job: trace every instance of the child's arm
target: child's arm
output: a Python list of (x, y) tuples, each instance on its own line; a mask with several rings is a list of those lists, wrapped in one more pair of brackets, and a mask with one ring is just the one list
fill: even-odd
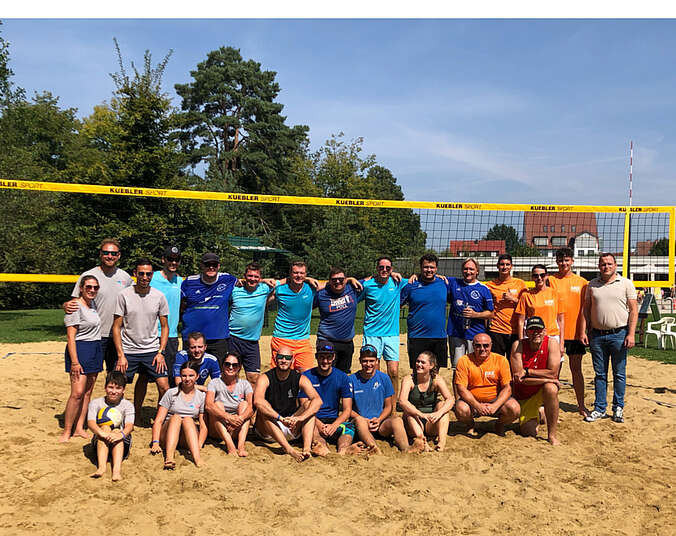
[(104, 441), (107, 441), (111, 433), (111, 430), (107, 428), (102, 428), (98, 426), (95, 419), (91, 419), (87, 421), (87, 425), (89, 429), (94, 434)]
[(207, 427), (204, 420), (204, 413), (199, 413), (198, 421), (199, 425), (199, 438), (198, 436), (200, 450), (203, 447), (207, 437), (208, 431)]
[(162, 426), (166, 417), (168, 413), (167, 408), (163, 406), (159, 406), (155, 418), (152, 429), (152, 438), (151, 442), (150, 451), (153, 455), (161, 452), (161, 448), (159, 444)]

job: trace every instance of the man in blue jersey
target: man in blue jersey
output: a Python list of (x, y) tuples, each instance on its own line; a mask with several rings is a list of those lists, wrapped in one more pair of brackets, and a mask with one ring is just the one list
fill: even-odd
[(376, 263), (377, 271), (375, 277), (367, 280), (359, 280), (363, 287), (365, 306), (363, 345), (373, 345), (377, 350), (378, 356), (385, 359), (387, 366), (387, 372), (391, 380), (396, 394), (398, 390), (399, 336), (400, 293), (406, 283), (403, 279), (396, 283), (392, 276), (392, 260), (386, 256), (381, 256)]
[(390, 378), (384, 373), (378, 370), (378, 362), (377, 351), (374, 346), (366, 345), (361, 348), (359, 361), (362, 369), (349, 376), (353, 399), (351, 416), (354, 420), (360, 438), (365, 444), (367, 451), (374, 453), (381, 453), (376, 444), (374, 434), (384, 438), (393, 436), (395, 443), (401, 452), (408, 452), (410, 448), (403, 420), (400, 416), (393, 415), (395, 400), (394, 391)]
[(180, 371), (183, 364), (188, 361), (196, 361), (199, 365), (199, 372), (195, 387), (200, 390), (206, 393), (207, 389), (205, 383), (207, 378), (213, 379), (221, 377), (221, 372), (218, 361), (213, 355), (206, 353), (207, 347), (203, 334), (199, 332), (193, 332), (188, 335), (187, 349), (182, 350), (176, 354), (175, 362), (169, 374), (174, 377), (175, 385), (179, 385), (181, 382)]
[(430, 351), (435, 354), (438, 367), (447, 367), (448, 355), (446, 332), (446, 307), (448, 292), (448, 282), (444, 279), (437, 277), (438, 257), (433, 254), (425, 254), (420, 259), (420, 273), (417, 279), (404, 287), (401, 293), (401, 305), (408, 304), (407, 328), (408, 334), (407, 349), (411, 370), (415, 370), (415, 359), (424, 351)]
[(181, 303), (183, 326), (182, 335), (184, 344), (187, 348), (187, 337), (189, 333), (198, 331), (204, 334), (210, 353), (217, 358), (220, 367), (229, 349), (229, 307), (230, 297), (238, 278), (228, 273), (220, 273), (220, 258), (214, 253), (208, 252), (202, 256), (200, 265), (201, 273), (187, 277), (181, 285)]
[(261, 268), (258, 263), (252, 262), (246, 266), (242, 286), (236, 286), (231, 295), (229, 328), (230, 326), (230, 351), (236, 351), (241, 357), (247, 379), (254, 388), (260, 373), (261, 360), (260, 355), (259, 341), (263, 325), (266, 304), (268, 297), (274, 290), (274, 280), (269, 284), (261, 284)]
[[(335, 348), (329, 343), (321, 340), (317, 345), (316, 357), (317, 361), (317, 366), (303, 373), (310, 381), (322, 400), (322, 404), (316, 415), (311, 453), (317, 456), (325, 456), (330, 452), (326, 440), (336, 440), (337, 453), (341, 455), (360, 452), (364, 449), (361, 443), (352, 445), (355, 433), (355, 426), (350, 420), (352, 408), (352, 394), (348, 377), (345, 373), (333, 367), (333, 363), (335, 359)], [(308, 397), (301, 391), (297, 397), (301, 400)]]
[(492, 318), (494, 306), (490, 290), (477, 280), (479, 265), (475, 259), (469, 258), (463, 262), (462, 268), (463, 278), (449, 278), (449, 297), (450, 305), (447, 328), (453, 371), (459, 359), (464, 355), (473, 353), (472, 341), (475, 335), (486, 332), (486, 322)]
[(346, 278), (344, 270), (338, 267), (333, 267), (330, 271), (327, 285), (318, 291), (314, 299), (314, 306), (319, 308), (320, 318), (317, 334), (317, 340), (328, 341), (334, 346), (336, 354), (335, 367), (349, 375), (350, 371), (354, 349), (353, 339), (355, 335), (355, 329), (354, 325), (358, 301), (363, 300), (363, 293), (355, 291), (353, 284), (348, 284), (348, 281), (355, 281), (351, 278)]
[[(307, 278), (306, 265), (302, 260), (291, 263), (288, 281), (277, 285), (274, 292), (270, 294), (268, 301), (276, 299), (278, 304), (278, 308), (271, 341), (272, 367), (276, 367), (276, 354), (282, 346), (291, 348), (293, 357), (292, 369), (303, 372), (314, 366), (314, 356), (310, 342), (310, 325), (317, 281)], [(306, 278), (313, 283), (306, 282)]]

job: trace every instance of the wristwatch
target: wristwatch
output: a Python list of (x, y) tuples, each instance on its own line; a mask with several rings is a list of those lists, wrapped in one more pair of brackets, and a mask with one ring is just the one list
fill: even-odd
[(527, 366), (525, 369), (525, 374), (524, 378), (528, 378), (529, 376), (529, 369)]

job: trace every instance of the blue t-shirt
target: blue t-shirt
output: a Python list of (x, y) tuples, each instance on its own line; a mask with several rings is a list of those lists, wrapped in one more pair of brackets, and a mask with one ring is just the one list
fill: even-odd
[(304, 283), (299, 292), (294, 292), (287, 283), (282, 285), (277, 285), (275, 289), (275, 293), (278, 304), (278, 310), (274, 326), (273, 335), (275, 337), (296, 340), (309, 338), (310, 332), (310, 327), (314, 298), (316, 291), (313, 287), (306, 283)]
[(366, 380), (361, 376), (359, 371), (349, 376), (349, 380), (353, 395), (353, 410), (361, 416), (367, 419), (379, 417), (383, 410), (385, 400), (394, 395), (394, 388), (388, 375), (376, 369), (374, 376), (370, 379)]
[[(322, 405), (316, 415), (320, 419), (337, 419), (339, 412), (339, 405), (342, 398), (352, 398), (352, 394), (348, 377), (344, 372), (334, 368), (328, 376), (322, 376), (319, 372), (317, 366), (303, 373), (310, 381), (322, 400)], [(307, 395), (301, 390), (298, 395), (298, 398), (307, 398)]]
[(207, 340), (229, 338), (229, 300), (235, 284), (237, 280), (235, 276), (227, 273), (219, 273), (215, 282), (211, 284), (204, 283), (200, 275), (191, 275), (184, 280), (181, 286), (181, 297), (186, 301), (186, 308), (183, 314), (183, 326), (182, 335), (185, 340), (191, 332), (197, 331), (202, 332)]
[(409, 310), (407, 320), (408, 338), (446, 338), (446, 307), (448, 291), (448, 286), (442, 279), (436, 278), (428, 283), (417, 281), (404, 287), (401, 293), (401, 304), (409, 303)]
[[(197, 382), (198, 384), (203, 386), (208, 376), (212, 379), (216, 378), (220, 378), (221, 374), (218, 361), (213, 355), (206, 353), (203, 355)], [(181, 367), (189, 358), (187, 351), (181, 350), (176, 354), (175, 363), (173, 369), (173, 377), (180, 377), (180, 371)]]
[(469, 328), (465, 331), (464, 326), (465, 319), (462, 315), (462, 310), (467, 306), (471, 307), (474, 311), (479, 312), (488, 310), (492, 311), (494, 308), (491, 292), (486, 286), (481, 283), (477, 282), (470, 284), (465, 283), (462, 278), (449, 278), (449, 301), (451, 305), (448, 318), (447, 332), (449, 336), (471, 340), (476, 334), (485, 332), (485, 320), (481, 319), (469, 319)]
[(352, 286), (348, 284), (340, 295), (335, 295), (328, 288), (320, 289), (314, 299), (314, 307), (319, 307), (320, 319), (317, 334), (317, 339), (335, 341), (348, 341), (353, 339), (355, 335), (354, 323), (357, 309), (357, 304), (363, 297), (363, 293), (357, 294)]
[[(180, 314), (181, 286), (184, 279), (176, 274), (170, 282), (163, 276), (161, 271), (155, 271), (151, 280), (150, 286), (162, 292), (167, 300), (169, 308), (168, 320), (169, 332), (169, 338), (175, 338), (179, 336), (177, 330)], [(161, 335), (161, 327), (158, 322), (158, 335)]]
[(266, 284), (260, 282), (257, 287), (251, 292), (247, 291), (245, 287), (235, 287), (231, 296), (229, 328), (231, 334), (241, 339), (249, 341), (257, 341), (260, 337), (263, 325), (266, 302), (268, 296), (273, 289)]
[(365, 303), (364, 335), (382, 337), (399, 335), (400, 292), (407, 283), (403, 278), (397, 285), (390, 276), (384, 285), (379, 284), (374, 277), (368, 281), (360, 280), (364, 288), (363, 292)]

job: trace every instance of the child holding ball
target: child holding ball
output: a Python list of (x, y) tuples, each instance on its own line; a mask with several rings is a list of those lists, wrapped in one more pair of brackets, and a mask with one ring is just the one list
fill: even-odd
[(93, 478), (100, 478), (105, 474), (107, 461), (111, 459), (112, 481), (121, 481), (121, 466), (122, 460), (128, 457), (131, 445), (131, 433), (134, 427), (135, 411), (133, 404), (124, 398), (124, 391), (127, 383), (125, 375), (119, 371), (112, 371), (107, 375), (105, 387), (106, 396), (92, 400), (88, 407), (87, 423), (89, 428), (93, 433), (92, 443), (96, 448), (98, 467), (96, 471), (89, 476)]

